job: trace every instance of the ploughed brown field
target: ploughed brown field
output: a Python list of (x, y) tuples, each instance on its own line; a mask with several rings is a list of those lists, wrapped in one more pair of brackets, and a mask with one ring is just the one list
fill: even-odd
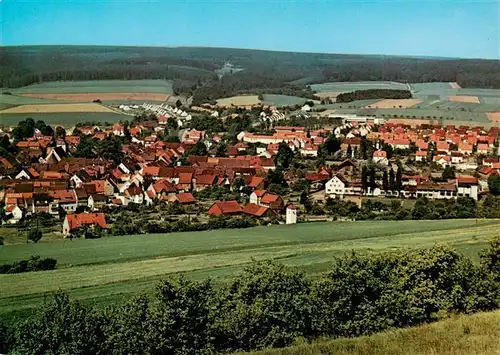
[(479, 98), (476, 96), (450, 96), (449, 99), (450, 101), (455, 102), (474, 103), (480, 103)]
[(367, 106), (367, 107), (384, 109), (395, 108), (408, 108), (412, 107), (422, 102), (422, 100), (420, 99), (385, 99), (383, 100), (382, 100)]
[(117, 101), (122, 100), (126, 101), (130, 100), (139, 101), (143, 100), (146, 101), (167, 101), (170, 95), (159, 93), (49, 93), (45, 94), (41, 93), (27, 93), (18, 95), (21, 96), (45, 99), (50, 99), (70, 101), (88, 101), (90, 102), (98, 99), (102, 101)]
[(494, 122), (500, 123), (500, 111), (496, 112), (488, 112), (487, 114), (489, 121)]
[(0, 111), (0, 113), (11, 114), (38, 113), (53, 113), (76, 112), (95, 112), (114, 113), (116, 112), (104, 106), (94, 103), (74, 103), (70, 104), (45, 104), (23, 105), (9, 108), (5, 110)]

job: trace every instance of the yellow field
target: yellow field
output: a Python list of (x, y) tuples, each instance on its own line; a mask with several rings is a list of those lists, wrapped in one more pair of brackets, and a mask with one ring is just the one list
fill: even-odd
[(422, 102), (422, 100), (420, 99), (385, 99), (365, 107), (386, 109), (391, 108), (404, 108), (409, 108), (414, 106)]
[(223, 107), (240, 106), (249, 106), (258, 105), (261, 103), (260, 102), (257, 95), (243, 95), (241, 96), (236, 96), (217, 100), (217, 106)]
[(487, 113), (489, 121), (494, 122), (500, 123), (500, 112), (489, 112)]
[(480, 103), (479, 98), (476, 96), (450, 96), (449, 99), (450, 101), (455, 102), (474, 103)]
[(104, 106), (94, 103), (82, 103), (80, 104), (51, 104), (29, 105), (23, 105), (15, 107), (9, 108), (5, 110), (0, 111), (0, 113), (11, 114), (38, 113), (55, 113), (88, 112), (95, 112), (112, 113), (116, 112)]
[(335, 98), (342, 92), (326, 91), (324, 92), (319, 92), (314, 94), (314, 95), (323, 99), (324, 98)]
[(459, 84), (455, 82), (450, 82), (449, 84), (452, 89), (461, 89), (461, 88)]
[(124, 100), (125, 101), (133, 100), (138, 101), (144, 100), (145, 101), (165, 101), (169, 98), (169, 94), (153, 93), (52, 93), (48, 94), (38, 93), (28, 93), (24, 94), (19, 94), (19, 96), (31, 97), (35, 98), (60, 100), (69, 101), (88, 101), (90, 102), (98, 99), (102, 101)]

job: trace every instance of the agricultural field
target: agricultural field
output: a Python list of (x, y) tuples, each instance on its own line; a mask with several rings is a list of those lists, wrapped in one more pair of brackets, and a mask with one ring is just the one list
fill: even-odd
[(76, 103), (72, 104), (54, 104), (32, 105), (22, 105), (14, 107), (1, 111), (0, 114), (20, 114), (43, 113), (63, 113), (86, 112), (95, 112), (110, 113), (114, 113), (114, 111), (106, 107), (99, 104), (91, 103)]
[(163, 102), (168, 100), (169, 96), (170, 95), (158, 93), (76, 93), (72, 94), (62, 93), (56, 94), (18, 94), (23, 97), (27, 97), (67, 101), (84, 102), (91, 102), (95, 100), (99, 100), (104, 102), (115, 101), (123, 102), (138, 101), (142, 103), (146, 101)]
[(422, 100), (418, 99), (385, 99), (370, 105), (368, 108), (377, 108), (375, 109), (382, 108), (380, 109), (389, 108), (410, 108), (422, 102)]
[(247, 355), (321, 355), (325, 354), (348, 355), (368, 354), (373, 355), (418, 355), (429, 354), (452, 355), (500, 355), (500, 309), (498, 311), (456, 316), (433, 323), (404, 329), (397, 329), (362, 337), (352, 338), (325, 339), (281, 349), (273, 349), (251, 352)]
[(243, 106), (249, 106), (256, 105), (260, 104), (260, 100), (259, 100), (257, 95), (243, 95), (239, 96), (235, 96), (227, 98), (224, 98), (217, 100), (217, 105), (220, 107)]
[(264, 100), (262, 102), (263, 105), (277, 106), (278, 107), (298, 105), (303, 105), (308, 99), (303, 98), (294, 96), (283, 95), (265, 94), (263, 96)]
[(26, 259), (31, 255), (55, 258), (58, 262), (58, 270), (8, 275), (0, 275), (0, 314), (10, 316), (27, 311), (40, 303), (46, 294), (60, 289), (85, 302), (100, 304), (113, 302), (142, 290), (151, 291), (155, 282), (169, 274), (182, 274), (195, 279), (213, 278), (216, 283), (229, 279), (253, 259), (277, 259), (288, 265), (299, 268), (314, 277), (328, 270), (333, 256), (343, 254), (353, 249), (365, 252), (376, 252), (421, 247), (429, 247), (437, 243), (447, 243), (477, 260), (478, 251), (485, 246), (488, 238), (498, 234), (499, 220), (444, 220), (440, 221), (411, 221), (329, 222), (307, 223), (290, 226), (255, 227), (250, 229), (107, 237), (94, 240), (62, 240), (45, 243), (0, 246), (0, 264)]
[(453, 102), (458, 102), (475, 103), (479, 104), (480, 102), (478, 97), (476, 96), (457, 95), (456, 95), (448, 97), (450, 98), (448, 99)]
[(172, 81), (162, 80), (95, 80), (91, 81), (69, 81), (49, 82), (31, 85), (19, 88), (11, 89), (7, 90), (16, 95), (21, 94), (48, 94), (71, 93), (148, 93), (173, 94), (172, 85)]

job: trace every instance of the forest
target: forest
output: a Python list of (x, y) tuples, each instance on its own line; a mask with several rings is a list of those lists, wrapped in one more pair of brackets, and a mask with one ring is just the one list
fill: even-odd
[[(500, 88), (500, 76), (490, 74), (500, 72), (500, 61), (475, 59), (444, 59), (371, 55), (352, 55), (286, 52), (224, 48), (190, 47), (120, 47), (98, 46), (24, 46), (20, 47), (0, 47), (0, 88), (13, 88), (41, 82), (65, 80), (132, 79), (172, 79), (175, 94), (194, 95), (194, 103), (210, 102), (219, 98), (245, 93), (263, 94), (267, 93), (292, 95), (313, 98), (311, 90), (307, 88), (307, 84), (337, 81), (375, 81), (418, 82), (456, 82), (462, 87)], [(242, 70), (220, 77), (214, 72), (228, 62)]]
[(412, 93), (408, 90), (379, 89), (370, 89), (368, 90), (357, 90), (353, 92), (343, 93), (339, 94), (336, 98), (336, 102), (341, 103), (345, 103), (354, 101), (359, 100), (384, 99), (408, 99), (412, 98)]
[(82, 304), (63, 293), (58, 293), (26, 319), (13, 319), (8, 322), (0, 322), (0, 353), (26, 354), (216, 354), (272, 347), (281, 347), (322, 337), (356, 337), (390, 329), (413, 326), (442, 319), (456, 313), (466, 314), (497, 309), (500, 305), (500, 238), (496, 238), (481, 252), (480, 263), (475, 264), (469, 258), (446, 246), (436, 246), (432, 248), (365, 254), (349, 253), (333, 260), (329, 272), (318, 278), (308, 278), (293, 268), (271, 261), (253, 262), (224, 286), (216, 285), (210, 280), (194, 281), (181, 277), (170, 277), (158, 283), (153, 295), (140, 294), (112, 308), (103, 309)]

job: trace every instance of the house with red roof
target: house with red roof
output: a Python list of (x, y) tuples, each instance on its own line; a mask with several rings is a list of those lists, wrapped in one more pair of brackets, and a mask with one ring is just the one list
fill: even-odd
[(213, 204), (208, 210), (208, 214), (213, 215), (219, 216), (226, 215), (238, 215), (243, 213), (243, 208), (237, 203), (239, 202), (232, 200), (234, 201), (218, 201)]
[(434, 162), (442, 166), (443, 167), (450, 165), (451, 161), (450, 157), (446, 155), (437, 155), (433, 157), (433, 162)]
[(63, 229), (62, 231), (64, 236), (68, 236), (73, 233), (77, 230), (83, 227), (95, 228), (97, 227), (105, 229), (109, 228), (106, 223), (106, 222), (104, 213), (82, 213), (78, 214), (66, 214), (63, 224)]
[(245, 181), (247, 181), (247, 186), (252, 189), (255, 190), (259, 189), (263, 189), (265, 188), (266, 180), (265, 178), (257, 176), (252, 175), (249, 175), (245, 176)]
[(178, 203), (182, 205), (184, 205), (193, 204), (197, 202), (196, 198), (189, 192), (183, 192), (185, 193), (180, 193), (175, 195), (171, 198), (169, 198), (169, 202), (174, 203)]
[(463, 142), (458, 145), (458, 151), (464, 154), (469, 155), (473, 153), (473, 145), (474, 144), (468, 143)]
[(437, 142), (436, 143), (436, 150), (439, 151), (447, 153), (450, 151), (450, 147), (448, 142), (444, 141), (439, 141)]
[(427, 156), (428, 152), (425, 150), (420, 150), (416, 152), (415, 161), (420, 162), (425, 161), (427, 160)]
[(246, 214), (256, 217), (260, 218), (262, 217), (266, 217), (270, 216), (272, 210), (267, 207), (258, 205), (253, 203), (248, 203), (247, 205), (243, 207), (243, 212)]
[(480, 154), (486, 154), (490, 153), (491, 150), (489, 145), (486, 143), (479, 143), (477, 146), (477, 153)]
[(374, 163), (384, 165), (388, 165), (387, 152), (382, 150), (378, 150), (373, 152), (373, 156), (372, 159)]
[(459, 176), (456, 178), (457, 194), (458, 197), (470, 197), (478, 201), (478, 187), (479, 183), (477, 178), (473, 176)]
[(193, 180), (193, 190), (198, 191), (200, 191), (208, 187), (212, 187), (213, 186), (218, 182), (217, 175), (213, 174), (206, 174), (202, 175), (197, 175)]
[(281, 196), (275, 194), (269, 193), (265, 193), (260, 199), (259, 203), (257, 203), (261, 206), (267, 207), (275, 211), (279, 211), (283, 210), (284, 206), (284, 202)]

